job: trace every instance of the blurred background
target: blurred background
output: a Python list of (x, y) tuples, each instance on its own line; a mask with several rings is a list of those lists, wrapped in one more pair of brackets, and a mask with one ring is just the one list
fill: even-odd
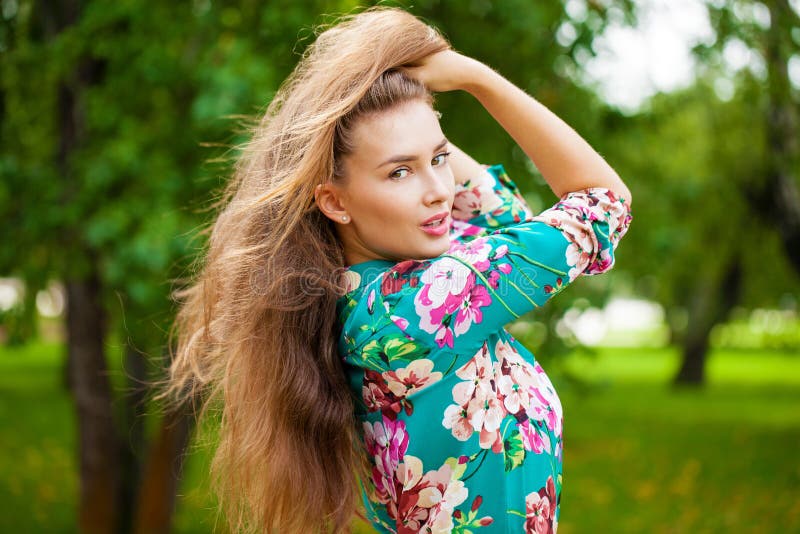
[[(563, 296), (508, 327), (535, 353), (556, 384), (565, 410), (564, 489), (559, 533), (800, 532), (800, 132), (800, 0), (419, 0), (385, 4), (402, 6), (440, 28), (457, 50), (487, 63), (561, 116), (610, 162), (634, 192), (634, 223), (619, 247), (615, 269), (603, 277), (582, 277)], [(313, 27), (371, 2), (255, 0), (0, 0), (0, 9), (0, 450), (0, 532), (219, 532), (208, 482), (208, 432), (200, 432), (186, 416), (166, 415), (148, 400), (144, 381), (159, 379), (167, 357), (166, 336), (174, 310), (169, 293), (190, 276), (204, 244), (199, 231), (213, 216), (210, 206), (224, 184), (244, 136), (241, 119), (260, 114), (314, 36)], [(526, 156), (470, 95), (445, 93), (436, 96), (446, 135), (484, 164), (503, 163), (536, 212), (557, 200)]]

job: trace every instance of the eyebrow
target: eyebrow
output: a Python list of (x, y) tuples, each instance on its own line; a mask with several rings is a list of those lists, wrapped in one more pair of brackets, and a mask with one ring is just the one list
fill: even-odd
[[(378, 169), (390, 163), (398, 163), (417, 160), (417, 157), (413, 155), (397, 155), (388, 159), (377, 166), (376, 169)], [(448, 141), (445, 137), (433, 150), (434, 151), (438, 150), (442, 148), (447, 145)]]

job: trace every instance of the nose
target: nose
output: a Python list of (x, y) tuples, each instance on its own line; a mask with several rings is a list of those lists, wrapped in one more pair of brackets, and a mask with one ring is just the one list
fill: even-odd
[(435, 168), (430, 168), (426, 174), (426, 182), (427, 186), (424, 197), (424, 201), (426, 205), (434, 205), (438, 203), (442, 203), (446, 204), (452, 195), (452, 189), (448, 181), (453, 181), (452, 176), (448, 169), (444, 169), (440, 170)]

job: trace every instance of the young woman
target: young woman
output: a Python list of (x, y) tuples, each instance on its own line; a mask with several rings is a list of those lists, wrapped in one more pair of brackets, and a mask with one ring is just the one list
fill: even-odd
[[(169, 392), (179, 399), (203, 396), (206, 406), (220, 406), (222, 427), (212, 469), (232, 528), (276, 532), (345, 531), (360, 498), (368, 519), (379, 532), (556, 532), (560, 508), (563, 420), (559, 398), (537, 359), (505, 330), (503, 326), (557, 294), (581, 274), (598, 274), (612, 268), (615, 248), (631, 222), (631, 193), (610, 166), (568, 125), (486, 65), (455, 52), (437, 31), (400, 9), (378, 7), (348, 17), (319, 35), (274, 99), (242, 155), (212, 230), (204, 265), (195, 284), (178, 294), (183, 300), (176, 326), (179, 335)], [(433, 92), (463, 90), (473, 95), (532, 159), (560, 201), (534, 216), (501, 164), (484, 167), (453, 145), (442, 131), (433, 104)]]

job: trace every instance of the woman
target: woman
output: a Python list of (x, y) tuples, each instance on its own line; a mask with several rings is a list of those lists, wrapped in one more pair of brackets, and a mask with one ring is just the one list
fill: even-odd
[[(536, 358), (502, 327), (557, 294), (580, 274), (599, 274), (613, 266), (615, 247), (630, 223), (630, 192), (617, 175), (585, 141), (547, 109), (484, 64), (455, 52), (438, 32), (401, 9), (378, 7), (345, 18), (319, 35), (275, 97), (240, 158), (210, 236), (205, 263), (195, 283), (178, 294), (183, 300), (175, 326), (179, 337), (168, 392), (178, 399), (205, 397), (205, 407), (220, 406), (222, 424), (212, 471), (232, 528), (277, 532), (345, 531), (361, 497), (369, 521), (381, 532), (443, 532), (480, 528), (488, 532), (556, 532), (561, 488), (562, 415), (558, 396)], [(431, 92), (464, 90), (476, 97), (535, 163), (560, 201), (535, 217), (501, 165), (482, 166), (449, 142), (440, 127)]]

